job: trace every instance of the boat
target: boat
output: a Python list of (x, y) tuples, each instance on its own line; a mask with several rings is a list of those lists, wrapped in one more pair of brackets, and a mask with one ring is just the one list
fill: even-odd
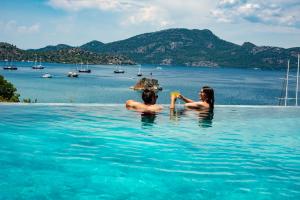
[(114, 69), (114, 73), (125, 73), (125, 71), (119, 68), (121, 67), (117, 66), (116, 69), (115, 71)]
[(139, 70), (137, 74), (137, 76), (142, 76), (141, 69), (141, 65), (139, 65)]
[(77, 71), (80, 73), (91, 73), (91, 69), (89, 69), (88, 64), (88, 63), (87, 61), (86, 68), (82, 68), (82, 62), (81, 64), (81, 68)]
[(43, 73), (42, 78), (52, 78), (52, 75), (48, 73), (44, 74)]
[(75, 72), (68, 72), (68, 75), (66, 76), (70, 77), (74, 78), (72, 77), (76, 78), (80, 75), (79, 74)]
[(17, 70), (18, 68), (17, 67), (12, 65), (12, 61), (11, 61), (9, 66), (8, 61), (7, 59), (6, 66), (3, 67), (3, 70)]
[(31, 67), (33, 68), (31, 69), (44, 69), (44, 66), (41, 65), (41, 59), (40, 57), (40, 62), (38, 66), (37, 63), (37, 57), (35, 60), (35, 65)]
[(14, 66), (6, 66), (2, 68), (5, 70), (17, 70), (18, 68)]

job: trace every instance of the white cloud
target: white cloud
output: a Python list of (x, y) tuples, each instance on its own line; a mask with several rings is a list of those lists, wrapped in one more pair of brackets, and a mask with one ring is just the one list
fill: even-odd
[(137, 12), (127, 17), (122, 23), (124, 25), (133, 24), (150, 23), (153, 25), (157, 25), (161, 27), (164, 27), (171, 24), (172, 22), (168, 19), (166, 10), (156, 6), (146, 6), (141, 8), (137, 11)]
[(40, 31), (40, 25), (38, 23), (34, 23), (36, 24), (25, 26), (27, 25), (19, 25), (15, 20), (11, 20), (7, 22), (0, 22), (0, 30), (6, 33), (11, 34), (16, 34), (14, 33), (21, 34), (29, 34), (36, 33)]
[(77, 12), (82, 10), (91, 9), (95, 10), (117, 12), (120, 20), (120, 25), (127, 26), (151, 25), (151, 27), (161, 28), (170, 26), (174, 24), (180, 24), (180, 26), (185, 26), (186, 22), (188, 24), (198, 25), (208, 20), (209, 10), (213, 8), (214, 2), (217, 0), (187, 0), (184, 2), (181, 0), (143, 0), (145, 1), (137, 0), (48, 0), (48, 5), (52, 6), (52, 7), (68, 11)]
[(299, 10), (300, 8), (300, 2), (297, 0), (267, 0), (263, 1), (255, 0), (220, 0), (216, 8), (211, 11), (212, 14), (218, 21), (227, 22), (241, 23), (243, 21), (254, 23), (258, 23), (270, 25), (283, 26), (290, 26), (300, 28), (300, 14)]
[(121, 0), (49, 0), (48, 4), (53, 7), (69, 11), (77, 11), (85, 9), (89, 9), (108, 10), (122, 10), (122, 9), (130, 7), (132, 3), (131, 1)]

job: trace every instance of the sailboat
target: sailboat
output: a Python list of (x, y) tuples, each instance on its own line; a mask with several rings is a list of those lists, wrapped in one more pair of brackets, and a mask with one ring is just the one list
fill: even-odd
[(12, 59), (9, 66), (8, 61), (7, 59), (7, 61), (6, 64), (7, 62), (6, 66), (3, 67), (3, 70), (16, 70), (19, 69), (15, 66), (13, 66), (12, 61)]
[[(69, 71), (67, 75), (67, 76), (72, 78), (76, 78), (80, 75), (75, 71)], [(79, 67), (75, 67), (77, 68), (77, 71), (79, 71), (78, 68)], [(82, 66), (82, 61), (81, 64)], [(77, 66), (77, 62), (76, 65)]]
[(41, 63), (41, 58), (38, 60), (40, 61), (38, 66), (37, 64), (37, 56), (35, 59), (35, 65), (31, 67), (33, 68), (31, 69), (44, 69), (44, 65), (43, 67)]
[(81, 64), (81, 68), (77, 71), (80, 73), (91, 73), (91, 69), (89, 69), (88, 63), (87, 61), (86, 68), (82, 68), (82, 62)]
[(141, 69), (141, 65), (139, 65), (139, 70), (137, 74), (137, 76), (142, 76)]
[(80, 75), (78, 73), (74, 72), (68, 72), (68, 75), (67, 76), (72, 78), (76, 78)]
[(114, 73), (125, 73), (125, 71), (119, 68), (121, 67), (118, 65), (116, 66), (116, 70), (114, 70)]

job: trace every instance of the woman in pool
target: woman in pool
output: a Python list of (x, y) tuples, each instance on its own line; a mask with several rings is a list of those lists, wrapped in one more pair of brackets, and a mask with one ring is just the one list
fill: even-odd
[(153, 113), (161, 111), (163, 107), (161, 105), (157, 105), (156, 102), (158, 95), (153, 90), (145, 89), (142, 94), (142, 98), (144, 102), (144, 103), (133, 101), (135, 100), (128, 100), (126, 103), (126, 108), (132, 110), (134, 110), (145, 113)]
[(171, 97), (170, 109), (174, 109), (176, 100), (178, 98), (184, 101), (185, 102), (185, 106), (186, 108), (195, 109), (207, 108), (212, 109), (214, 108), (214, 91), (211, 87), (207, 86), (204, 86), (199, 93), (199, 99), (201, 100), (196, 102), (180, 94), (172, 94)]

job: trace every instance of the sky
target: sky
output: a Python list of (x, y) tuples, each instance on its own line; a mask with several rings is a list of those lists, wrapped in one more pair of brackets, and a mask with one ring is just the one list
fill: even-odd
[(248, 41), (260, 46), (277, 46), (286, 48), (295, 47), (300, 47), (300, 0), (0, 0), (0, 41), (11, 43), (22, 49), (39, 48), (49, 45), (64, 44), (79, 46), (93, 40), (97, 40), (106, 43), (125, 39), (139, 34), (172, 28), (209, 29), (220, 38), (240, 45)]

